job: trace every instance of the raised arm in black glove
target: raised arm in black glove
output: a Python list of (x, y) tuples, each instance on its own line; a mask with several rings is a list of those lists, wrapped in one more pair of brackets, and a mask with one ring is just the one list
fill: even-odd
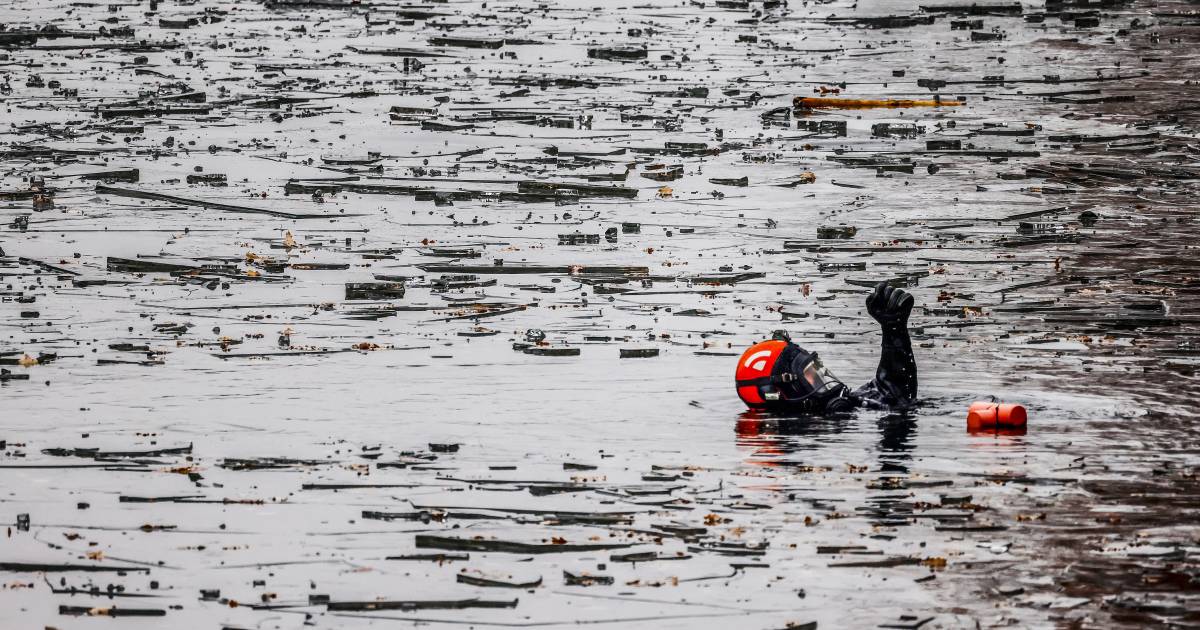
[(880, 282), (866, 299), (867, 311), (881, 326), (883, 340), (880, 360), (874, 380), (856, 390), (855, 396), (862, 398), (864, 403), (887, 407), (900, 408), (912, 405), (916, 399), (918, 386), (917, 371), (907, 325), (914, 303), (912, 295), (902, 289), (892, 287)]

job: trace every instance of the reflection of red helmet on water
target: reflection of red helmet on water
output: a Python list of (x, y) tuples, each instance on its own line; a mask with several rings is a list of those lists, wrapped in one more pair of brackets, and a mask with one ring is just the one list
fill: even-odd
[(762, 397), (760, 386), (769, 383), (777, 362), (781, 356), (788, 343), (781, 340), (768, 340), (756, 344), (747, 349), (739, 359), (735, 375), (738, 396), (750, 407), (760, 407), (765, 405), (767, 401)]

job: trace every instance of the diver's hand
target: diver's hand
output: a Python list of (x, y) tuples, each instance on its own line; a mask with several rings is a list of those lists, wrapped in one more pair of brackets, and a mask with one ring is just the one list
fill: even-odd
[(888, 286), (886, 282), (880, 282), (867, 298), (866, 303), (869, 314), (884, 327), (892, 326), (907, 327), (907, 323), (914, 304), (914, 297), (903, 289)]

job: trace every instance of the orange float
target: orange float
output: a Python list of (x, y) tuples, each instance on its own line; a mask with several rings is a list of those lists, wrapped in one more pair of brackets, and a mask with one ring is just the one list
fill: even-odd
[(971, 404), (968, 410), (967, 423), (967, 428), (970, 433), (983, 432), (1009, 433), (1015, 431), (1024, 432), (1027, 424), (1027, 413), (1025, 408), (1018, 404), (978, 401)]

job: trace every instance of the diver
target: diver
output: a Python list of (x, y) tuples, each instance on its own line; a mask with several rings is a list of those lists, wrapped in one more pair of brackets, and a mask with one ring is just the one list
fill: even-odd
[(867, 312), (880, 324), (882, 331), (882, 350), (874, 380), (852, 391), (825, 368), (815, 352), (809, 352), (792, 342), (785, 331), (775, 331), (773, 339), (750, 346), (739, 360), (735, 376), (738, 395), (749, 407), (787, 415), (817, 415), (843, 412), (859, 407), (900, 410), (908, 409), (916, 403), (918, 383), (916, 365), (907, 326), (914, 303), (912, 295), (902, 289), (879, 283), (866, 299)]

